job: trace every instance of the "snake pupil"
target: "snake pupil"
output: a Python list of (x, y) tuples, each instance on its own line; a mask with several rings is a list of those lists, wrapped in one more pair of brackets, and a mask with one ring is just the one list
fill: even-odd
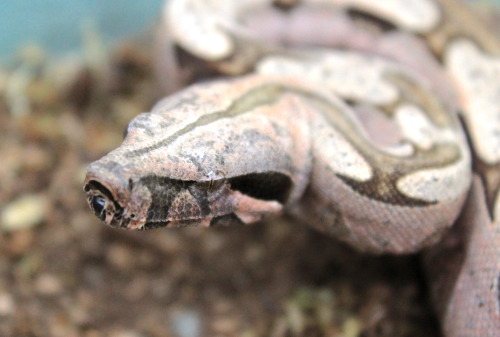
[(95, 214), (102, 220), (104, 220), (105, 216), (105, 214), (103, 211), (105, 207), (106, 201), (103, 197), (97, 196), (93, 196), (91, 201), (92, 209), (93, 209)]

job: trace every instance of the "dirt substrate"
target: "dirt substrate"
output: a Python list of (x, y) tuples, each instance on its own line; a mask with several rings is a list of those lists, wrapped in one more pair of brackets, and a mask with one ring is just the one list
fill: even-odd
[(160, 336), (196, 337), (207, 336), (280, 337), (289, 336), (400, 337), (439, 336), (436, 322), (425, 296), (425, 288), (417, 257), (374, 257), (361, 255), (308, 228), (281, 218), (254, 226), (211, 229), (158, 230), (132, 233), (106, 228), (89, 210), (81, 187), (86, 165), (120, 144), (123, 127), (135, 114), (148, 110), (159, 96), (147, 48), (135, 41), (120, 45), (111, 55), (83, 62), (47, 60), (36, 48), (27, 49), (16, 64), (0, 73), (0, 336), (111, 336), (115, 337)]

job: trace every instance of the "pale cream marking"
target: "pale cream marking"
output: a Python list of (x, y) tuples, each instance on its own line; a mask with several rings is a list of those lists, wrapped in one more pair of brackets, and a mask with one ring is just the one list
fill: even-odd
[[(252, 35), (244, 26), (238, 23), (238, 16), (253, 8), (271, 6), (271, 0), (169, 0), (164, 8), (163, 15), (167, 24), (167, 29), (172, 35), (174, 40), (193, 54), (208, 60), (219, 60), (229, 56), (234, 52), (234, 44), (228, 32), (236, 33), (241, 36)], [(386, 0), (382, 1), (362, 0), (309, 0), (310, 3), (329, 4), (352, 7), (380, 15), (393, 22), (401, 28), (416, 32), (428, 32), (436, 26), (439, 20), (439, 11), (435, 4), (428, 0)]]
[(372, 178), (373, 174), (372, 168), (359, 152), (337, 131), (333, 127), (316, 132), (315, 147), (314, 152), (316, 153), (326, 161), (333, 172), (340, 174), (359, 181), (366, 181)]
[(410, 141), (419, 148), (423, 150), (428, 150), (437, 143), (442, 142), (448, 142), (457, 143), (458, 139), (456, 134), (451, 128), (440, 128), (434, 125), (424, 111), (417, 106), (412, 104), (400, 104), (395, 110), (395, 119), (406, 139)]
[(310, 3), (331, 3), (337, 5), (352, 7), (383, 17), (390, 21), (394, 22), (398, 26), (404, 29), (420, 33), (427, 32), (433, 29), (438, 23), (440, 19), (440, 13), (438, 8), (434, 1), (428, 0), (383, 0), (379, 1), (373, 0), (309, 0)]
[(163, 14), (169, 31), (173, 36), (175, 41), (194, 54), (209, 60), (213, 60), (220, 59), (229, 55), (232, 51), (234, 47), (232, 42), (225, 32), (221, 29), (219, 21), (226, 17), (231, 17), (233, 6), (228, 2), (224, 11), (224, 6), (214, 6), (214, 1), (178, 0), (171, 0), (166, 3)]
[(294, 59), (276, 56), (266, 58), (257, 65), (256, 69), (257, 73), (269, 75), (286, 75), (309, 80), (327, 88), (341, 97), (378, 105), (394, 103), (398, 97), (398, 89), (383, 77), (388, 70), (397, 71), (397, 66), (392, 66), (380, 59), (358, 53), (342, 51), (328, 51), (317, 50), (307, 55), (307, 59)]
[(471, 176), (470, 159), (466, 151), (462, 151), (464, 158), (452, 165), (443, 168), (439, 168), (420, 170), (414, 173), (405, 176), (399, 179), (397, 183), (398, 190), (410, 197), (424, 200), (432, 202), (439, 202), (449, 200), (453, 200), (463, 195), (470, 185), (471, 181)]
[(175, 41), (195, 55), (207, 60), (219, 60), (232, 54), (234, 50), (234, 44), (227, 32), (236, 32), (239, 36), (251, 34), (241, 25), (237, 21), (238, 15), (254, 7), (270, 6), (270, 0), (169, 0), (163, 10), (163, 15), (167, 24), (167, 28), (172, 35)]
[(409, 143), (405, 142), (400, 144), (389, 146), (380, 147), (381, 150), (391, 155), (399, 157), (409, 157), (415, 153), (415, 150), (413, 145)]
[(464, 109), (463, 114), (471, 131), (471, 137), (478, 155), (485, 163), (492, 164), (500, 161), (500, 58), (495, 58), (484, 54), (473, 42), (466, 40), (459, 40), (452, 43), (448, 48), (446, 54), (446, 65), (456, 84)]

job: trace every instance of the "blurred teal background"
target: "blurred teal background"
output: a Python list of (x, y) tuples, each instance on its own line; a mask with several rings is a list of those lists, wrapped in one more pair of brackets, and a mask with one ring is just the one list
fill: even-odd
[[(52, 53), (59, 53), (77, 49), (82, 45), (82, 27), (89, 24), (98, 31), (105, 42), (115, 41), (121, 37), (143, 31), (152, 26), (159, 14), (163, 0), (146, 0), (142, 1), (132, 0), (0, 0), (0, 62), (5, 62), (22, 46), (35, 43), (42, 46)], [(475, 3), (494, 3), (500, 7), (500, 0), (468, 0)]]
[(107, 42), (116, 40), (121, 37), (140, 32), (152, 27), (161, 10), (163, 0), (146, 0), (142, 1), (134, 0), (0, 0), (0, 62), (8, 61), (13, 54), (22, 47), (28, 44), (38, 44), (55, 54), (77, 49), (82, 45), (82, 30), (85, 25), (89, 25), (98, 31), (101, 37)]

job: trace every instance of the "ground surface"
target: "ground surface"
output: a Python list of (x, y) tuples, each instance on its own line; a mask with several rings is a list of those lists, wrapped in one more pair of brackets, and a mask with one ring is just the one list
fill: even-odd
[(85, 166), (119, 144), (124, 126), (137, 113), (148, 110), (158, 97), (149, 55), (135, 43), (121, 45), (111, 56), (91, 58), (84, 68), (69, 62), (54, 62), (43, 58), (37, 50), (27, 50), (16, 65), (0, 74), (0, 336), (87, 336), (91, 337), (172, 336), (186, 337), (217, 336), (270, 337), (315, 336), (373, 337), (378, 336), (439, 336), (436, 322), (426, 301), (424, 284), (417, 257), (373, 257), (361, 255), (306, 227), (281, 219), (245, 228), (166, 230), (132, 233), (107, 228), (97, 220), (87, 206), (82, 189)]

